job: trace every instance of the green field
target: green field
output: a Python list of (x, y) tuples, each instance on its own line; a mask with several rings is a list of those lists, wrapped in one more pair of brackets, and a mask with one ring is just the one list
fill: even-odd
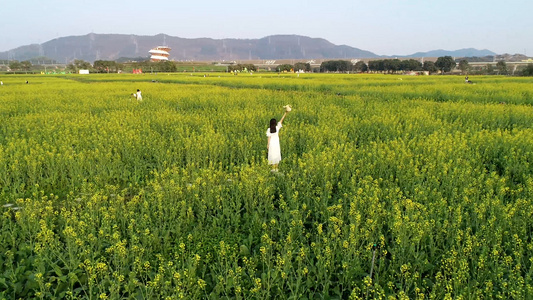
[[(414, 77), (391, 75), (291, 74), (212, 74), (208, 77), (186, 74), (147, 75), (6, 75), (1, 77), (0, 91), (0, 299), (183, 299), (533, 299), (533, 78), (471, 77), (475, 84), (465, 84), (463, 77), (447, 76)], [(270, 118), (281, 118), (285, 103), (293, 106), (280, 131), (282, 158), (279, 174), (272, 174), (268, 165), (265, 134)], [(139, 88), (144, 94), (140, 104), (130, 95)]]

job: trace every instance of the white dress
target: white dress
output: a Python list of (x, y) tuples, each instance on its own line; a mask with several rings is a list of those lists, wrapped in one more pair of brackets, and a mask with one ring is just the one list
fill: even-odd
[(136, 97), (138, 101), (142, 101), (142, 98), (141, 91), (137, 91), (139, 92), (136, 92)]
[(271, 133), (269, 128), (268, 128), (266, 133), (267, 137), (270, 137), (270, 140), (268, 152), (268, 160), (269, 164), (277, 164), (280, 162), (281, 158), (280, 144), (279, 137), (279, 131), (282, 127), (282, 124), (278, 122), (275, 133)]

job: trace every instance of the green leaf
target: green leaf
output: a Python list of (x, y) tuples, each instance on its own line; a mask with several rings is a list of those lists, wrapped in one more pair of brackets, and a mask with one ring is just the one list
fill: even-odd
[(55, 272), (59, 277), (63, 276), (63, 273), (60, 267), (56, 265), (54, 265), (53, 268)]
[(240, 254), (244, 256), (249, 256), (250, 252), (247, 246), (245, 245), (241, 245), (240, 248)]

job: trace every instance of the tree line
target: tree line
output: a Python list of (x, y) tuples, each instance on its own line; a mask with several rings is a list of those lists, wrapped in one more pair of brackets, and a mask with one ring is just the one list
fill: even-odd
[[(515, 75), (515, 70), (510, 70), (506, 62), (502, 60), (497, 62), (495, 66), (492, 64), (488, 64), (484, 66), (478, 66), (474, 67), (470, 65), (469, 61), (465, 59), (461, 59), (458, 64), (458, 69), (460, 69), (463, 74), (469, 74), (492, 75)], [(533, 76), (533, 64), (529, 64), (524, 68), (518, 71), (518, 75), (527, 76)]]
[[(358, 60), (355, 64), (350, 61), (344, 60), (331, 60), (322, 62), (319, 68), (313, 69), (309, 63), (300, 62), (293, 64), (282, 64), (277, 66), (275, 70), (278, 72), (296, 72), (300, 71), (309, 72), (336, 72), (340, 73), (355, 72), (367, 72), (391, 74), (393, 73), (411, 71), (426, 71), (430, 73), (435, 73), (439, 71), (443, 74), (457, 68), (464, 74), (507, 75), (511, 72), (514, 76), (516, 70), (510, 71), (505, 61), (499, 61), (495, 66), (489, 63), (485, 66), (481, 66), (472, 67), (467, 59), (462, 59), (457, 63), (450, 55), (437, 58), (436, 62), (428, 61), (421, 62), (414, 59), (398, 60), (400, 59), (388, 59), (372, 60), (367, 63)], [(86, 69), (93, 73), (116, 73), (124, 69), (126, 65), (115, 61), (97, 60), (92, 64), (82, 60), (75, 60), (66, 66), (66, 70), (72, 72), (77, 73), (79, 70)], [(178, 70), (176, 63), (171, 61), (151, 62), (153, 61), (142, 61), (127, 64), (128, 68), (141, 69), (145, 71), (160, 72), (177, 72)], [(35, 69), (36, 65), (32, 64), (32, 60), (20, 61), (3, 61), (12, 71), (29, 72)], [(250, 64), (236, 64), (227, 66), (227, 71), (257, 71), (257, 66)], [(521, 69), (516, 75), (528, 76), (533, 76), (533, 64), (528, 64), (526, 67)]]
[(231, 65), (227, 67), (227, 71), (229, 72), (240, 71), (238, 72), (253, 71), (253, 72), (257, 71), (257, 67), (255, 65), (251, 64), (234, 64), (236, 65)]
[(368, 62), (368, 64), (363, 61), (359, 61), (354, 64), (348, 61), (342, 60), (338, 60), (326, 61), (321, 64), (320, 69), (321, 72), (367, 72), (390, 73), (395, 73), (401, 71), (427, 71), (431, 73), (434, 73), (440, 70), (443, 72), (449, 72), (454, 68), (456, 64), (454, 60), (451, 56), (447, 56), (443, 57), (439, 57), (436, 62), (426, 61), (423, 63), (414, 59), (401, 60), (397, 59), (392, 59), (372, 60)]
[(290, 71), (297, 72), (301, 71), (306, 72), (311, 72), (312, 70), (310, 63), (309, 63), (298, 62), (293, 65), (289, 64), (282, 64), (277, 66), (276, 71), (279, 72), (292, 72)]

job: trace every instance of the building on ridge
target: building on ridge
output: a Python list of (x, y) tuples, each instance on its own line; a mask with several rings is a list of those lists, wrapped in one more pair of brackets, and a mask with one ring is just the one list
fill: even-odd
[(157, 47), (152, 49), (148, 52), (151, 54), (150, 60), (155, 62), (162, 61), (168, 61), (169, 59), (169, 52), (171, 49), (170, 47), (166, 46), (159, 46)]

